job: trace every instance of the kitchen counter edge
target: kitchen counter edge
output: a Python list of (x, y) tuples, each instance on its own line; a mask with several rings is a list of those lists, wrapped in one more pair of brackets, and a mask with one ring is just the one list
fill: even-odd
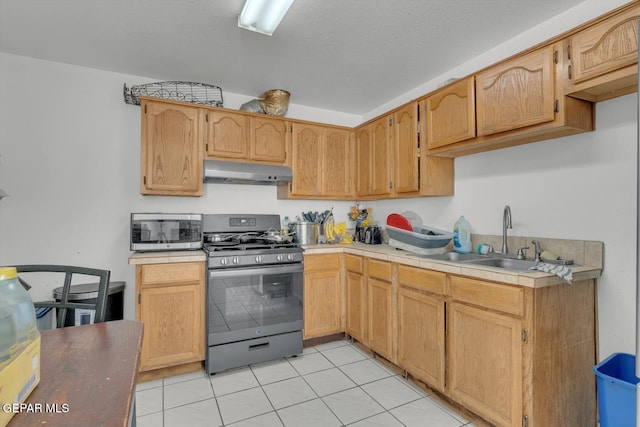
[[(486, 266), (471, 265), (457, 262), (430, 260), (419, 257), (412, 253), (396, 249), (386, 244), (378, 245), (368, 245), (360, 243), (356, 243), (349, 245), (336, 244), (332, 245), (321, 244), (303, 246), (305, 254), (347, 253), (426, 269), (465, 276), (483, 280), (488, 280), (526, 287), (536, 288), (569, 283), (553, 274), (542, 272), (523, 272), (503, 270)], [(580, 266), (569, 266), (572, 270), (574, 283), (590, 279), (596, 279), (601, 276), (602, 270), (596, 267), (582, 265)]]

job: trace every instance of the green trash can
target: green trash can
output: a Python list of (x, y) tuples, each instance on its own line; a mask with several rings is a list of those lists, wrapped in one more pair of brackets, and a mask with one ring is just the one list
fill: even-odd
[(640, 380), (635, 375), (635, 355), (623, 353), (615, 353), (593, 367), (596, 378), (600, 427), (636, 427), (636, 386)]

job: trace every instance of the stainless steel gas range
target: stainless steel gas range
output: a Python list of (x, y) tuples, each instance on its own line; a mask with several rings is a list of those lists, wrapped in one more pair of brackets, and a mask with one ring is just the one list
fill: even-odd
[(204, 249), (208, 256), (207, 281), (207, 351), (205, 363), (206, 370), (210, 374), (232, 368), (302, 353), (303, 303), (303, 262), (302, 249), (298, 244), (290, 243), (279, 237), (280, 215), (259, 215), (211, 214), (203, 216)]

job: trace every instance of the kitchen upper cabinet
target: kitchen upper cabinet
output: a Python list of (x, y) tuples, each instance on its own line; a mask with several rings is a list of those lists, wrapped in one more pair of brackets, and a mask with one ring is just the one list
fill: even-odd
[(355, 339), (366, 345), (367, 343), (366, 335), (367, 315), (367, 294), (366, 283), (364, 273), (364, 261), (362, 257), (349, 254), (346, 255), (346, 333)]
[(393, 119), (391, 115), (377, 120), (373, 123), (371, 134), (372, 139), (371, 144), (371, 156), (369, 164), (371, 177), (371, 195), (376, 196), (386, 196), (391, 194), (392, 185), (391, 170), (393, 158), (391, 154), (391, 143), (390, 139), (393, 134), (392, 129)]
[(232, 159), (247, 159), (249, 154), (250, 118), (244, 114), (222, 111), (207, 111), (207, 132), (206, 149), (207, 157), (213, 158)]
[(299, 122), (292, 122), (291, 154), (291, 166), (293, 174), (293, 180), (290, 185), (279, 187), (278, 198), (318, 198), (349, 199), (353, 198), (353, 130), (346, 128), (315, 125)]
[(290, 136), (288, 121), (265, 117), (251, 117), (250, 153), (249, 158), (253, 160), (271, 163), (284, 164), (287, 159), (287, 145), (289, 134)]
[(298, 123), (294, 123), (292, 129), (292, 161), (293, 181), (291, 184), (291, 194), (297, 196), (317, 196), (321, 195), (321, 184), (320, 180), (322, 175), (321, 169), (322, 165), (321, 159), (323, 138), (323, 127)]
[(423, 131), (426, 135), (427, 148), (432, 149), (476, 137), (475, 86), (475, 78), (471, 76), (451, 84), (421, 101), (421, 116), (424, 122), (424, 127)]
[(394, 156), (393, 179), (393, 192), (396, 194), (413, 194), (418, 195), (420, 188), (420, 178), (419, 174), (420, 160), (420, 151), (418, 133), (418, 106), (415, 102), (411, 102), (394, 113), (392, 126), (393, 138), (392, 136)]
[(304, 328), (303, 335), (305, 339), (329, 335), (336, 333), (344, 332), (342, 309), (343, 294), (342, 289), (340, 254), (314, 254), (304, 256), (305, 267), (304, 272)]
[(398, 264), (398, 279), (399, 285), (397, 302), (398, 322), (397, 357), (398, 365), (441, 392), (445, 392), (445, 298), (446, 274)]
[(141, 97), (141, 183), (140, 190), (141, 194), (150, 195), (200, 196), (202, 192), (202, 172), (203, 160), (201, 136), (202, 132), (202, 112), (199, 108), (170, 102), (152, 101)]
[(408, 197), (452, 195), (454, 190), (454, 168), (452, 159), (431, 157), (427, 153), (426, 144), (421, 144), (422, 137), (418, 132), (418, 102), (412, 101), (391, 113), (358, 127), (356, 131), (356, 195), (363, 199), (382, 199)]
[(477, 97), (477, 132), (478, 136), (488, 135), (551, 121), (554, 119), (554, 88), (555, 82), (553, 46), (548, 46), (519, 57), (499, 64), (490, 68), (476, 76)]
[[(469, 134), (449, 139), (443, 138), (436, 143), (428, 142), (428, 154), (432, 156), (455, 157), (590, 131), (594, 128), (592, 103), (564, 95), (566, 83), (565, 73), (569, 65), (567, 57), (568, 41), (558, 41), (525, 54), (502, 62), (475, 74), (475, 116), (476, 136), (462, 139)], [(471, 105), (463, 106), (463, 101), (457, 100), (458, 107), (450, 107), (453, 116), (459, 112), (453, 133), (457, 135), (469, 124), (462, 124), (471, 118)], [(463, 84), (456, 81), (437, 93), (444, 93), (454, 86)], [(423, 111), (428, 116), (428, 104), (423, 103)], [(467, 91), (466, 99), (471, 100), (471, 94)], [(432, 128), (438, 128), (437, 124), (431, 123)]]
[(638, 25), (640, 18), (640, 4), (636, 3), (628, 8), (578, 32), (570, 38), (570, 49), (568, 53), (571, 63), (568, 73), (569, 83), (566, 91), (573, 96), (595, 102), (637, 91), (638, 55)]
[(207, 158), (223, 160), (281, 164), (286, 162), (287, 143), (290, 135), (288, 122), (278, 117), (273, 117), (253, 115), (241, 112), (234, 112), (222, 109), (211, 109), (206, 112), (207, 136), (205, 143), (205, 149)]
[(324, 132), (324, 139), (321, 170), (322, 174), (322, 196), (345, 198), (352, 196), (353, 166), (353, 156), (352, 152), (353, 148), (352, 139), (353, 132), (347, 129), (327, 127)]
[(376, 352), (385, 358), (391, 361), (395, 361), (394, 348), (393, 322), (395, 314), (394, 308), (395, 306), (393, 286), (391, 282), (391, 263), (372, 259), (368, 259), (367, 290), (367, 299), (368, 323), (367, 336), (369, 347)]
[(356, 174), (355, 178), (356, 192), (357, 197), (370, 196), (372, 192), (372, 173), (371, 164), (373, 145), (373, 138), (372, 134), (373, 128), (373, 123), (361, 127), (356, 130)]
[(163, 368), (168, 368), (204, 360), (205, 350), (205, 314), (205, 281), (204, 262), (136, 265), (136, 319), (144, 322), (144, 333), (141, 356), (140, 371), (147, 371)]

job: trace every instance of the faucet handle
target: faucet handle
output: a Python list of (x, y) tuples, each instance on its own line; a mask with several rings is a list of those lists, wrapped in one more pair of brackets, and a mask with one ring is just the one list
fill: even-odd
[(530, 248), (529, 246), (524, 246), (526, 247), (522, 247), (517, 250), (517, 259), (524, 260), (526, 257), (526, 253), (524, 252)]
[(535, 254), (534, 261), (538, 262), (541, 261), (540, 257), (541, 251), (541, 246), (539, 241), (537, 240), (532, 240), (531, 243), (534, 244), (535, 248)]

